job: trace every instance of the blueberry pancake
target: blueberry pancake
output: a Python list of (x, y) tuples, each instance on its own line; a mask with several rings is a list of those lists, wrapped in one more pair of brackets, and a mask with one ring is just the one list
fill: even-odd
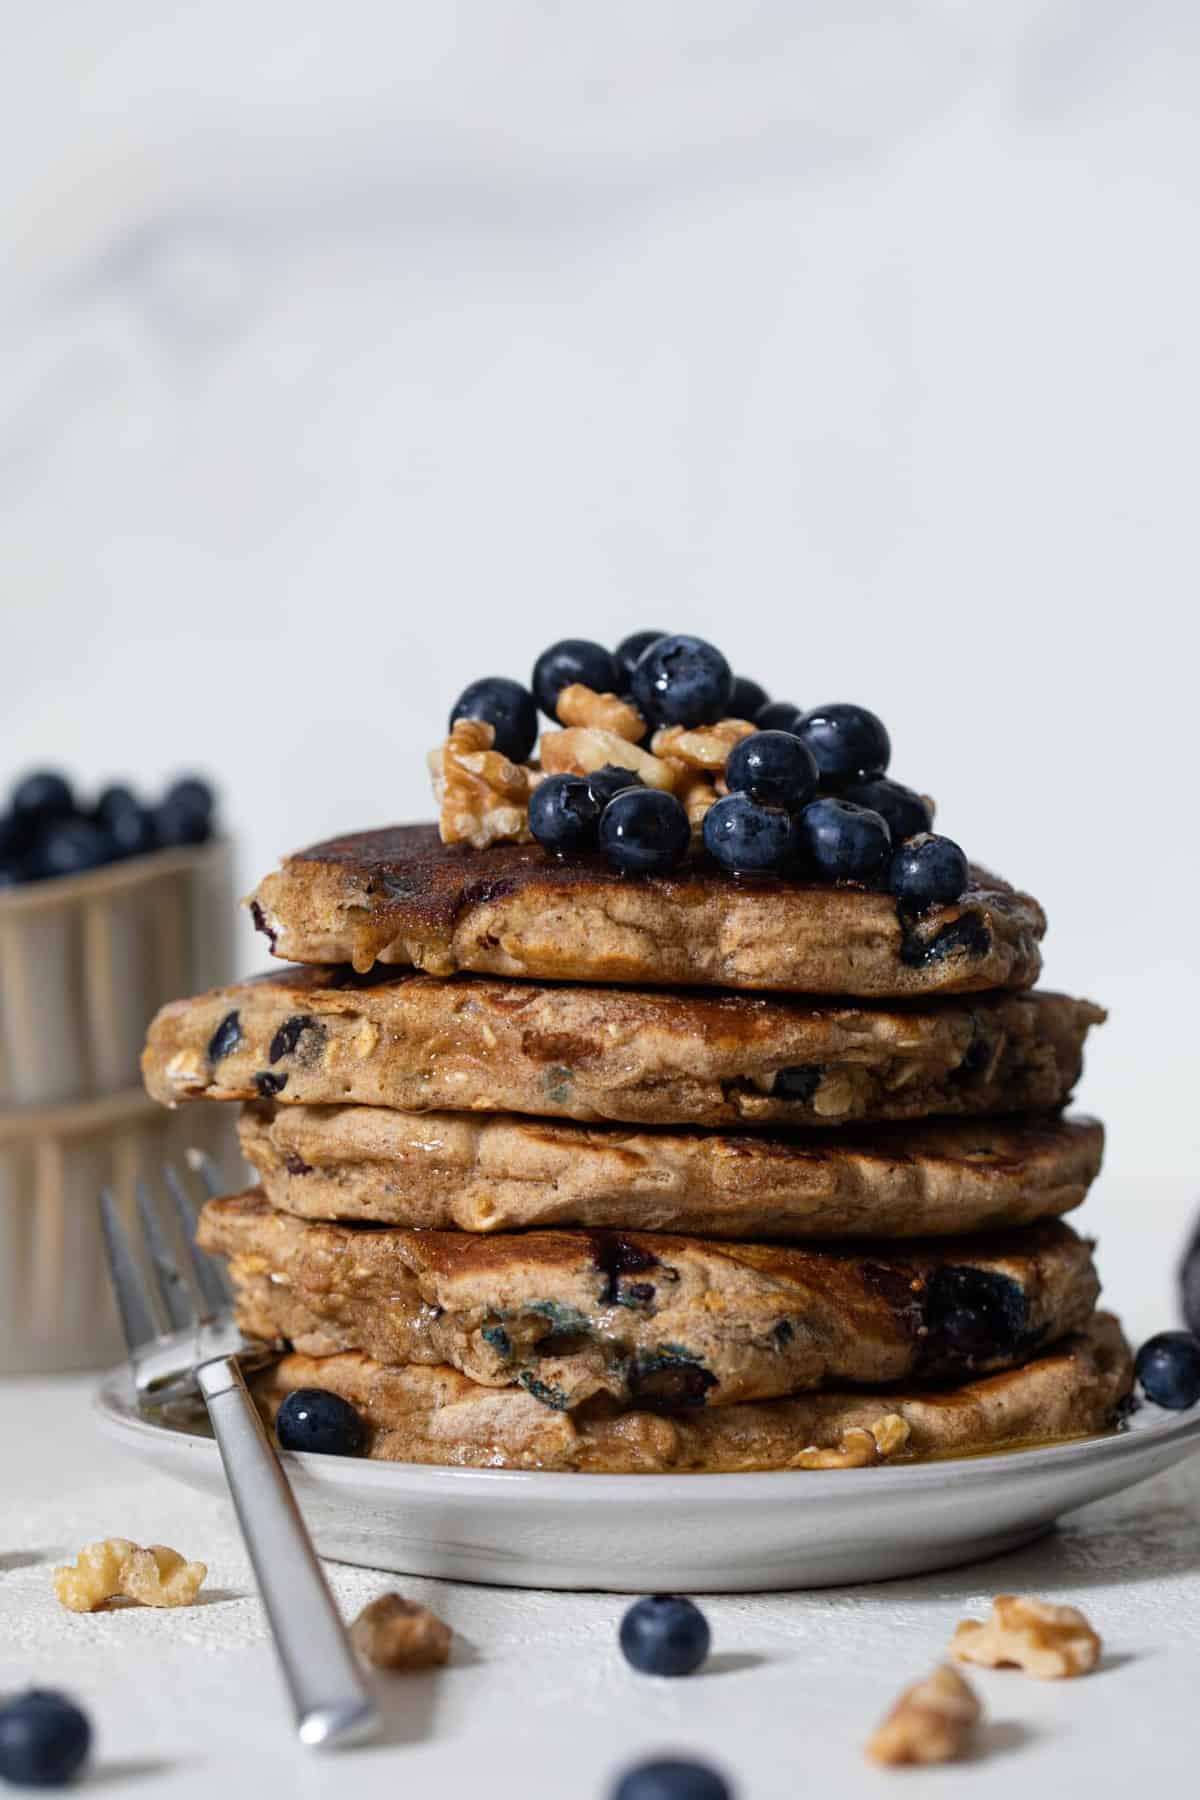
[(892, 896), (857, 885), (818, 885), (768, 876), (739, 882), (713, 863), (691, 860), (677, 873), (627, 879), (595, 852), (560, 861), (535, 844), (498, 844), (482, 850), (442, 844), (434, 825), (409, 825), (346, 836), (296, 853), (260, 884), (251, 902), (253, 917), (279, 956), (306, 963), (348, 963), (363, 972), (382, 962), (444, 975), (463, 970), (513, 977), (574, 981), (693, 985), (880, 998), (1031, 987), (1038, 977), (1045, 918), (1037, 901), (975, 867), (960, 898), (913, 913)]
[(272, 1204), (301, 1217), (392, 1224), (409, 1228), (490, 1232), (551, 1226), (611, 1227), (749, 1238), (912, 1237), (999, 1229), (1063, 1214), (1081, 1203), (1100, 1166), (1104, 1130), (1094, 1119), (1042, 1117), (930, 1123), (778, 1136), (553, 1123), (509, 1114), (416, 1113), (371, 1106), (311, 1107), (259, 1102), (244, 1109), (240, 1123), (241, 1146)]
[(389, 1366), (355, 1352), (319, 1358), (294, 1352), (272, 1366), (255, 1383), (259, 1403), (271, 1418), (288, 1391), (315, 1386), (339, 1394), (357, 1407), (368, 1427), (367, 1454), (374, 1459), (422, 1464), (613, 1473), (743, 1472), (803, 1468), (822, 1461), (810, 1452), (824, 1449), (853, 1465), (865, 1434), (884, 1445), (900, 1443), (891, 1455), (917, 1459), (965, 1455), (1093, 1435), (1114, 1425), (1132, 1384), (1132, 1356), (1115, 1318), (1100, 1312), (1079, 1331), (1019, 1369), (977, 1378), (946, 1392), (928, 1388), (822, 1392), (796, 1398), (677, 1412), (619, 1411), (604, 1396), (577, 1411), (554, 1411), (520, 1389), (486, 1387), (445, 1366)]
[(1043, 991), (873, 1006), (701, 991), (561, 986), (463, 976), (446, 979), (414, 974), (359, 977), (344, 969), (292, 968), (165, 1006), (151, 1026), (142, 1062), (148, 1090), (166, 1104), (206, 1098), (317, 1104), (358, 1103), (414, 1110), (501, 1111), (590, 1121), (715, 1126), (827, 1126), (850, 1122), (1053, 1109), (1065, 1103), (1080, 1072), (1085, 1032), (1105, 1015), (1091, 1003)]
[(1089, 1244), (1056, 1222), (993, 1238), (812, 1249), (613, 1231), (547, 1231), (491, 1236), (315, 1223), (279, 1213), (254, 1191), (209, 1203), (202, 1216), (201, 1245), (230, 1259), (240, 1325), (253, 1337), (286, 1340), (315, 1354), (356, 1349), (387, 1363), (449, 1364), (484, 1385), (519, 1385), (552, 1408), (571, 1408), (605, 1392), (620, 1404), (723, 1405), (836, 1384), (946, 1378), (1013, 1365), (1087, 1321), (1099, 1292)]

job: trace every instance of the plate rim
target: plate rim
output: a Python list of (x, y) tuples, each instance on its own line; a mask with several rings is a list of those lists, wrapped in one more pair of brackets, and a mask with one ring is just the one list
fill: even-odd
[[(1131, 1427), (1038, 1446), (849, 1469), (634, 1473), (492, 1468), (435, 1463), (398, 1462), (280, 1451), (281, 1462), (319, 1485), (337, 1488), (347, 1479), (399, 1490), (407, 1483), (434, 1478), (444, 1485), (555, 1498), (583, 1504), (621, 1495), (627, 1503), (641, 1492), (666, 1497), (666, 1484), (687, 1483), (687, 1491), (733, 1501), (780, 1495), (783, 1483), (813, 1497), (835, 1491), (848, 1497), (901, 1486), (907, 1491), (946, 1487), (949, 1475), (956, 1489), (977, 1487), (998, 1479), (1067, 1473), (1101, 1461), (1120, 1463), (1160, 1448), (1200, 1448), (1200, 1404), (1173, 1412), (1143, 1400), (1137, 1409), (1147, 1422)], [(91, 1409), (103, 1430), (142, 1446), (167, 1443), (213, 1457), (220, 1455), (214, 1438), (157, 1423), (136, 1413), (127, 1364), (105, 1370), (92, 1396)]]

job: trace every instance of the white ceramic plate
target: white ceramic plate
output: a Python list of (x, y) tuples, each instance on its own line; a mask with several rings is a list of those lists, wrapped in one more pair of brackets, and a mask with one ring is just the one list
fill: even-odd
[[(1144, 1481), (1200, 1449), (1200, 1406), (1178, 1413), (1143, 1406), (1120, 1433), (1065, 1444), (952, 1461), (837, 1471), (621, 1476), (446, 1468), (312, 1455), (287, 1455), (283, 1459), (319, 1551), (332, 1559), (390, 1571), (512, 1586), (620, 1591), (755, 1591), (857, 1583), (923, 1572), (997, 1554), (1031, 1540), (1067, 1511)], [(214, 1440), (142, 1418), (125, 1369), (106, 1376), (95, 1403), (103, 1430), (159, 1471), (216, 1496), (227, 1492)]]

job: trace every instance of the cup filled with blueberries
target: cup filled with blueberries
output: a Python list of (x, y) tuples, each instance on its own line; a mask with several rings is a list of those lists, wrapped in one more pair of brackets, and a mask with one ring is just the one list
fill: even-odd
[(92, 799), (84, 798), (61, 772), (36, 769), (17, 780), (9, 792), (7, 807), (0, 814), (0, 891), (81, 874), (128, 859), (205, 844), (217, 835), (215, 797), (210, 783), (192, 773), (175, 778), (158, 796), (139, 795), (129, 785), (114, 783), (101, 787)]

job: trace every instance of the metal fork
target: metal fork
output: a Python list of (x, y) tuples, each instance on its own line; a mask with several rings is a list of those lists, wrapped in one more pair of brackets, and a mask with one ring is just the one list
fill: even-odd
[[(288, 1482), (245, 1383), (242, 1369), (267, 1366), (275, 1353), (246, 1343), (232, 1318), (231, 1294), (223, 1270), (196, 1245), (196, 1217), (181, 1171), (166, 1164), (162, 1176), (184, 1254), (182, 1271), (171, 1248), (171, 1233), (147, 1184), (138, 1180), (135, 1193), (145, 1259), (151, 1269), (161, 1309), (159, 1313), (110, 1189), (100, 1196), (103, 1237), (140, 1408), (151, 1413), (179, 1400), (201, 1396), (207, 1407), (238, 1518), (292, 1701), (300, 1740), (308, 1746), (331, 1748), (373, 1736), (378, 1720), (376, 1704), (354, 1654)], [(192, 1152), (188, 1158), (210, 1198), (221, 1191), (220, 1175), (205, 1156)]]

